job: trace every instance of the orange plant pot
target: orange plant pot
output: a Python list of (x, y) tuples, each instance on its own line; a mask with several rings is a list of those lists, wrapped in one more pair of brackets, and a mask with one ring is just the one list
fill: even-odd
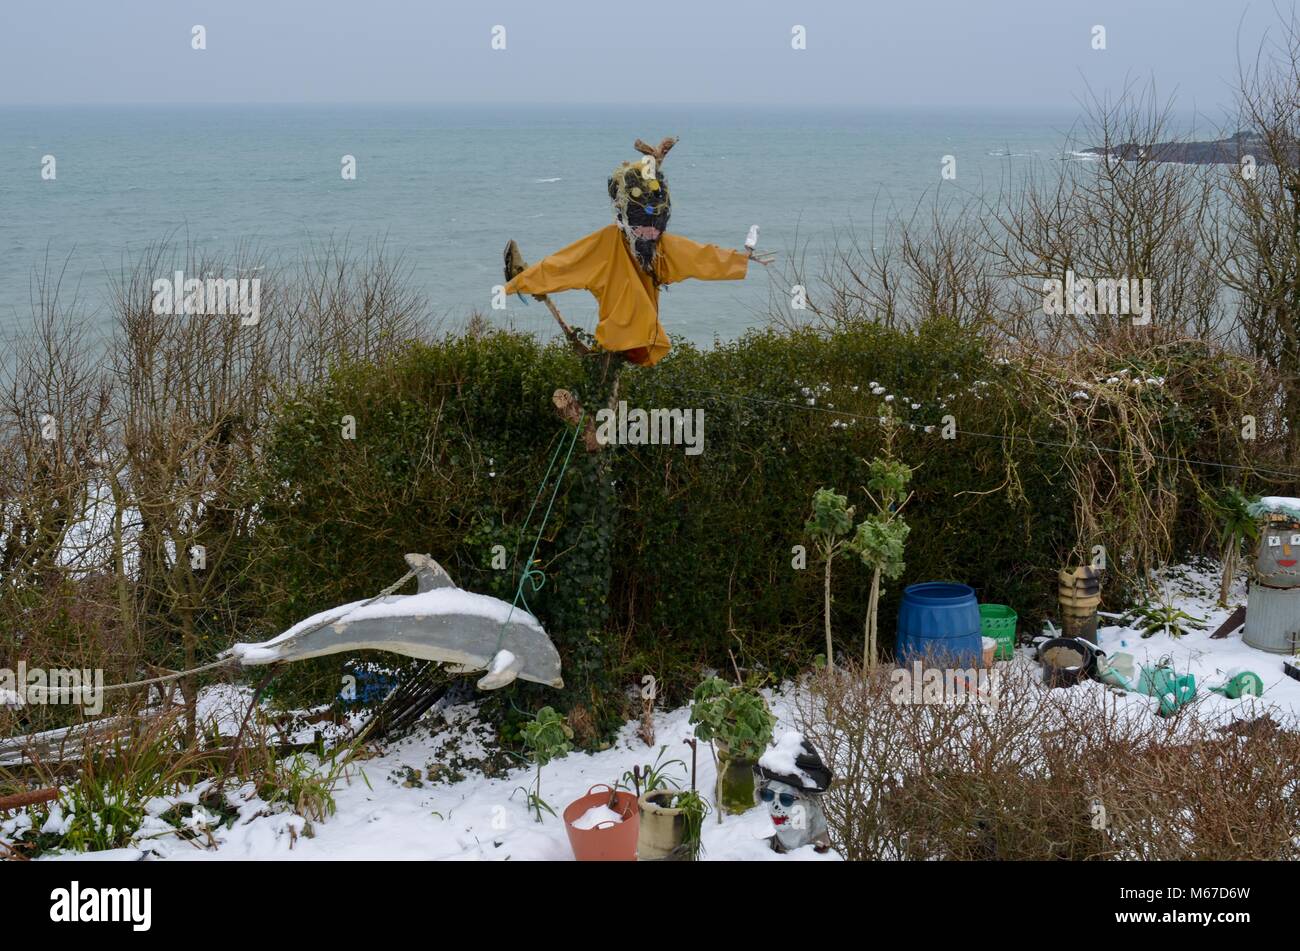
[(604, 784), (598, 784), (589, 788), (588, 793), (568, 805), (563, 811), (562, 816), (573, 853), (577, 861), (635, 861), (639, 834), (639, 814), (637, 798), (633, 793), (624, 791), (614, 792), (615, 800), (612, 809), (622, 817), (622, 822), (602, 824), (587, 830), (575, 828), (573, 823), (595, 806), (609, 805), (612, 788)]

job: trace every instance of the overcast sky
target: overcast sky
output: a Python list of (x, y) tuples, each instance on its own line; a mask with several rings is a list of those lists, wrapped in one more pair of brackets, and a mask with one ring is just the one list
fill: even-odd
[[(1019, 108), (1072, 106), (1087, 87), (1116, 90), (1127, 78), (1155, 79), (1161, 96), (1177, 92), (1180, 107), (1215, 112), (1228, 100), (1239, 45), (1249, 53), (1276, 18), (1272, 2), (1229, 0), (741, 0), (474, 0), (458, 4), (419, 0), (0, 0), (0, 104), (281, 102), (570, 103), (769, 103), (787, 106), (953, 107), (977, 105)], [(206, 26), (207, 50), (191, 49), (191, 27)], [(807, 49), (791, 49), (793, 26), (806, 27)], [(1091, 49), (1093, 26), (1106, 27), (1106, 50)], [(493, 26), (505, 26), (506, 50), (491, 49)]]

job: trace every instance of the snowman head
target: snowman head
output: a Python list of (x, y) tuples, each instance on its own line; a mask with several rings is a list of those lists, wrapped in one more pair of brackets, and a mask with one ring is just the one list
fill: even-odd
[(802, 828), (806, 823), (807, 811), (804, 791), (778, 780), (767, 780), (761, 783), (759, 790), (759, 798), (766, 806), (774, 824), (779, 829), (784, 826), (794, 829)]

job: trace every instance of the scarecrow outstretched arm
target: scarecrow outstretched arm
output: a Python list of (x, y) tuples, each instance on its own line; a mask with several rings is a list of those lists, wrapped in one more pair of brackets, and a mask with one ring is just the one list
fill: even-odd
[(710, 244), (702, 244), (683, 237), (665, 233), (660, 239), (659, 248), (662, 254), (661, 279), (663, 283), (672, 283), (688, 279), (711, 280), (738, 280), (746, 277), (749, 257), (744, 253)]
[(599, 231), (578, 240), (520, 272), (505, 286), (506, 293), (546, 294), (578, 289), (589, 289), (599, 276), (604, 263), (597, 251), (603, 234)]

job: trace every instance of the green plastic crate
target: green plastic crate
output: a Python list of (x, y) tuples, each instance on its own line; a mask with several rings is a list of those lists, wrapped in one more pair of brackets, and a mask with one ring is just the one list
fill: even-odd
[(998, 643), (995, 655), (996, 660), (1008, 660), (1013, 657), (1016, 640), (1017, 613), (1006, 604), (979, 604), (982, 636), (995, 639)]

